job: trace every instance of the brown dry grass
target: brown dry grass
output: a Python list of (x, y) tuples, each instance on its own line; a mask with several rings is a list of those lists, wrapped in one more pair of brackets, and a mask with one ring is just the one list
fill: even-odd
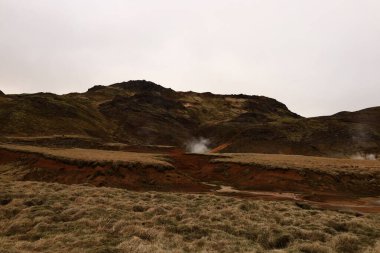
[(378, 252), (380, 233), (380, 215), (374, 214), (359, 217), (352, 213), (312, 209), (303, 209), (291, 202), (258, 201), (211, 195), (146, 192), (138, 192), (109, 188), (97, 188), (80, 185), (65, 185), (50, 183), (0, 181), (0, 252), (158, 252), (333, 252)]
[(35, 146), (19, 145), (11, 144), (0, 144), (0, 148), (8, 150), (40, 154), (46, 157), (59, 159), (63, 160), (74, 161), (95, 162), (126, 163), (138, 163), (146, 165), (151, 165), (169, 167), (173, 166), (167, 162), (164, 157), (156, 154), (113, 151), (90, 149), (70, 148), (72, 149), (52, 148), (43, 147)]
[(67, 138), (71, 138), (96, 140), (97, 138), (92, 137), (83, 135), (80, 135), (68, 134), (66, 135), (55, 135), (37, 136), (6, 136), (3, 138), (10, 140), (23, 140), (28, 141), (46, 139), (50, 139), (63, 138), (61, 137)]
[(226, 157), (217, 158), (212, 161), (217, 162), (229, 162), (247, 165), (262, 165), (268, 167), (287, 169), (294, 169), (303, 170), (307, 169), (315, 171), (329, 173), (331, 174), (345, 172), (380, 174), (380, 161), (343, 159), (320, 157), (293, 155), (267, 154), (245, 153), (229, 153), (227, 154), (216, 154)]

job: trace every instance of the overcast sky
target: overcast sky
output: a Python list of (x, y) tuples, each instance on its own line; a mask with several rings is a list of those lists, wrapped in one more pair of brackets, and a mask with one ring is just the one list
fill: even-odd
[(0, 90), (6, 93), (29, 93), (43, 91), (58, 93), (82, 92), (95, 85), (105, 85), (133, 79), (146, 79), (177, 90), (210, 91), (215, 93), (263, 95), (275, 98), (284, 103), (293, 111), (305, 116), (329, 115), (343, 110), (356, 110), (380, 105), (380, 1), (374, 0), (167, 0), (0, 0)]

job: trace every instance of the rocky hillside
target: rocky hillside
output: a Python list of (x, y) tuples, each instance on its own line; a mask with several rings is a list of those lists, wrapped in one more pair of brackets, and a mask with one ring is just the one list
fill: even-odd
[(0, 95), (0, 135), (5, 136), (30, 136), (75, 135), (95, 137), (108, 141), (150, 145), (173, 145), (182, 147), (193, 138), (203, 137), (209, 139), (211, 149), (220, 146), (219, 150), (223, 152), (259, 152), (328, 155), (347, 155), (362, 152), (380, 153), (380, 107), (367, 109), (356, 112), (342, 112), (329, 117), (303, 118), (292, 112), (283, 104), (273, 99), (261, 96), (235, 95), (217, 95), (210, 93), (178, 92), (147, 81), (141, 80), (118, 83), (108, 86), (94, 86), (84, 93), (71, 93), (63, 96), (47, 93), (12, 95)]
[[(374, 107), (355, 112), (343, 112), (330, 116), (310, 118), (282, 118), (278, 120), (265, 123), (255, 123), (251, 121), (240, 124), (234, 120), (217, 125), (204, 130), (204, 133), (211, 132), (211, 138), (219, 141), (218, 144), (226, 143), (227, 147), (222, 151), (227, 152), (259, 152), (272, 153), (295, 154), (338, 156), (349, 156), (355, 154), (365, 155), (366, 154), (380, 154), (380, 107)], [(232, 130), (227, 136), (224, 133), (226, 129)], [(226, 139), (222, 140), (222, 136), (229, 137)]]

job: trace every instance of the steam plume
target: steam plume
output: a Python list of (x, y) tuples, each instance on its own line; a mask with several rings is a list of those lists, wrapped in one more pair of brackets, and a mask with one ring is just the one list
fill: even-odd
[(186, 144), (186, 148), (187, 152), (194, 153), (206, 153), (211, 149), (207, 148), (210, 143), (211, 142), (207, 139), (201, 137), (201, 138), (193, 140)]
[(377, 158), (378, 157), (374, 154), (367, 154), (361, 153), (357, 153), (355, 154), (350, 157), (351, 159), (360, 160), (376, 160)]

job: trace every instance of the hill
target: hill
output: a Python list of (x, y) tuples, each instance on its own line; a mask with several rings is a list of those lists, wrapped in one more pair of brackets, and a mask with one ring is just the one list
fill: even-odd
[(214, 127), (214, 129), (208, 129), (204, 131), (213, 133), (212, 139), (220, 140), (225, 129), (234, 129), (229, 140), (225, 141), (229, 144), (222, 152), (249, 152), (295, 154), (315, 155), (326, 156), (349, 156), (355, 154), (359, 156), (364, 156), (364, 154), (379, 154), (380, 148), (380, 107), (374, 107), (355, 112), (343, 112), (330, 116), (310, 118), (284, 118), (262, 124), (248, 121), (243, 124), (238, 124), (235, 120), (224, 123)]
[(357, 152), (380, 154), (380, 107), (371, 108), (356, 112), (342, 112), (331, 116), (312, 118), (304, 118), (292, 112), (283, 104), (274, 99), (262, 96), (234, 95), (217, 95), (210, 93), (178, 92), (145, 80), (118, 83), (108, 86), (94, 86), (84, 93), (73, 93), (62, 95), (47, 93), (8, 95), (0, 95), (0, 135), (4, 137), (47, 136), (77, 136), (98, 138), (104, 141), (120, 142), (137, 145), (170, 145), (182, 147), (195, 138), (204, 137), (210, 141), (210, 148), (218, 148), (222, 152), (253, 152), (344, 156), (356, 154)]

